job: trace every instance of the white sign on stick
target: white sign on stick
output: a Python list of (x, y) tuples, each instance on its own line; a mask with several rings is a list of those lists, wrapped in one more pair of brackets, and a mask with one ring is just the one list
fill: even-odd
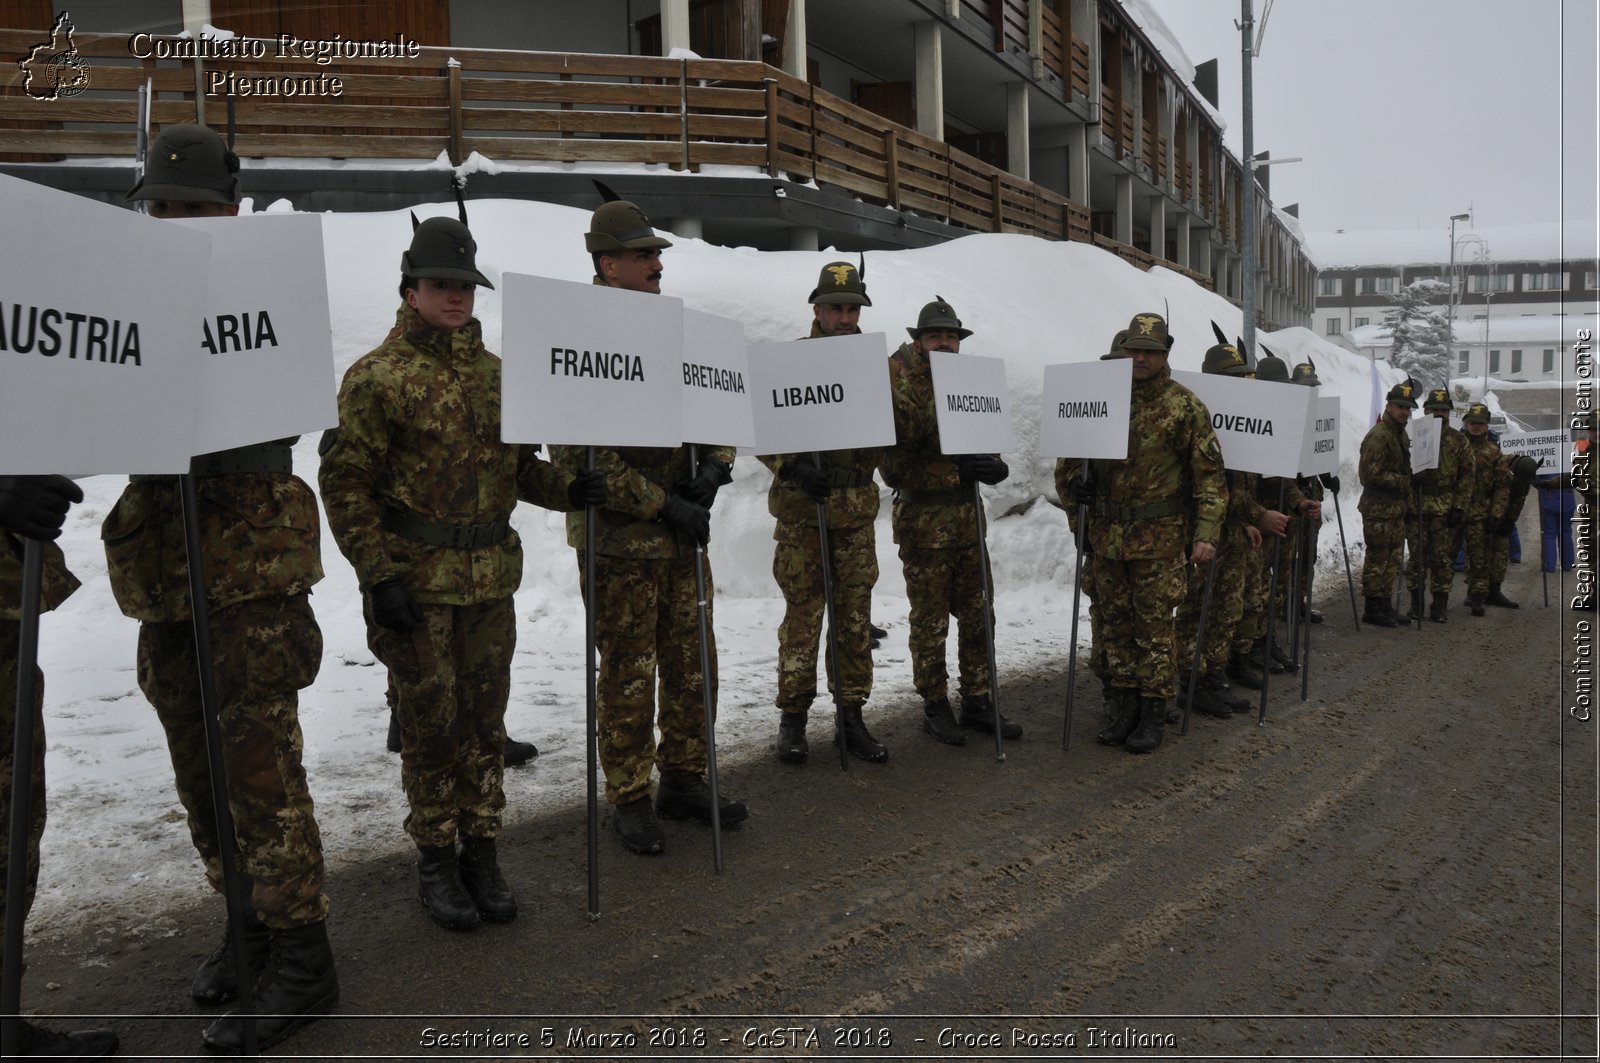
[(203, 318), (189, 342), (199, 345), (193, 452), (201, 454), (315, 432), (338, 424), (338, 417), (326, 278), (320, 216), (312, 214), (266, 214), (241, 217), (185, 219), (180, 223), (211, 235), (211, 253)]
[(502, 321), (502, 437), (506, 442), (606, 446), (678, 446), (682, 441), (682, 379), (683, 305), (677, 298), (508, 272), (503, 278)]
[(883, 332), (755, 345), (748, 348), (756, 431), (755, 454), (774, 454), (892, 446), (896, 441), (890, 397), (886, 339)]
[(0, 175), (0, 245), (7, 249), (0, 264), (0, 471), (10, 474), (170, 474), (188, 471), (194, 414), (196, 334), (206, 290), (210, 239), (205, 234), (16, 178)]
[(948, 455), (973, 454), (1001, 454), (1011, 451), (1015, 445), (1007, 385), (1005, 363), (1003, 359), (932, 350), (929, 356), (941, 453)]
[(1413, 473), (1438, 468), (1443, 421), (1430, 415), (1419, 417), (1414, 413), (1407, 426), (1407, 432), (1410, 442), (1410, 460)]
[(1173, 370), (1172, 378), (1192, 390), (1207, 405), (1227, 469), (1271, 476), (1294, 477), (1300, 473), (1298, 466), (1309, 424), (1312, 390), (1302, 385)]
[(1128, 454), (1132, 363), (1126, 358), (1044, 366), (1040, 410), (1039, 457), (1123, 460)]
[(1499, 445), (1503, 454), (1526, 454), (1542, 462), (1537, 469), (1540, 477), (1571, 472), (1572, 443), (1567, 430), (1563, 428), (1529, 433), (1506, 433), (1501, 435)]
[(748, 350), (740, 322), (723, 317), (685, 308), (682, 373), (682, 440), (694, 443), (749, 447), (756, 441), (749, 382)]
[(1340, 404), (1337, 396), (1315, 396), (1311, 404), (1311, 418), (1306, 433), (1300, 461), (1300, 473), (1307, 476), (1329, 473), (1337, 474), (1339, 466), (1339, 446)]

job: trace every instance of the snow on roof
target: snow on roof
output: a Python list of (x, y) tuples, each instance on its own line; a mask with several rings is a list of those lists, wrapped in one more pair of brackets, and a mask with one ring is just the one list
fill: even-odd
[[(1567, 343), (1575, 327), (1597, 327), (1596, 319), (1585, 315), (1549, 315), (1509, 316), (1487, 318), (1489, 339), (1496, 342), (1537, 344), (1542, 343), (1558, 347)], [(1392, 345), (1389, 327), (1380, 322), (1348, 329), (1346, 335), (1349, 342), (1359, 348), (1386, 348)], [(1459, 307), (1453, 326), (1455, 343), (1470, 345), (1483, 343), (1485, 339), (1484, 319), (1463, 318)]]
[[(1371, 266), (1446, 264), (1450, 261), (1450, 226), (1443, 216), (1437, 228), (1422, 229), (1314, 232), (1307, 235), (1307, 248), (1323, 269)], [(1595, 259), (1600, 242), (1600, 232), (1594, 219), (1469, 228), (1456, 224), (1457, 262), (1473, 260), (1479, 246), (1477, 241), (1463, 241), (1463, 235), (1477, 236), (1488, 247), (1490, 264), (1497, 262)]]
[(1196, 106), (1203, 110), (1216, 126), (1219, 133), (1227, 132), (1227, 120), (1194, 86), (1195, 66), (1174, 34), (1148, 0), (1118, 0), (1127, 16), (1145, 35), (1174, 72)]

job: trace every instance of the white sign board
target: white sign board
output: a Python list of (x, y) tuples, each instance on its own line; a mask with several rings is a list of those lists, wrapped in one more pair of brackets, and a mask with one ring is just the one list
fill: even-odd
[(1302, 385), (1173, 370), (1172, 378), (1192, 390), (1207, 406), (1227, 469), (1271, 476), (1294, 477), (1300, 472), (1298, 466), (1308, 425), (1313, 390)]
[(1526, 454), (1542, 462), (1538, 468), (1538, 475), (1542, 477), (1571, 472), (1572, 441), (1566, 428), (1552, 430), (1528, 433), (1507, 433), (1501, 435), (1499, 445), (1502, 452), (1508, 454)]
[(682, 439), (687, 442), (746, 447), (753, 445), (755, 437), (749, 380), (748, 350), (740, 322), (703, 312), (685, 309), (683, 326), (682, 397)]
[(0, 265), (0, 471), (10, 474), (170, 474), (188, 471), (195, 397), (195, 331), (206, 293), (210, 238), (203, 233), (0, 174), (0, 245), (6, 249)]
[(886, 340), (883, 332), (752, 345), (749, 354), (756, 436), (755, 454), (774, 454), (892, 446), (896, 441), (890, 397)]
[(607, 446), (678, 446), (682, 441), (682, 406), (679, 394), (682, 373), (683, 305), (677, 298), (508, 272), (502, 280), (502, 437), (505, 442)]
[(1410, 443), (1410, 460), (1413, 473), (1425, 471), (1438, 468), (1443, 421), (1431, 415), (1418, 417), (1414, 412), (1406, 428)]
[(1337, 474), (1339, 466), (1340, 404), (1337, 396), (1314, 396), (1310, 409), (1311, 418), (1306, 431), (1300, 459), (1300, 474), (1307, 476), (1328, 473)]
[(929, 355), (941, 453), (948, 455), (973, 454), (1001, 454), (1011, 451), (1015, 445), (1006, 377), (1005, 363), (1002, 359), (933, 350)]
[(211, 235), (211, 253), (203, 320), (189, 344), (199, 343), (193, 452), (201, 454), (315, 432), (338, 424), (338, 417), (327, 287), (320, 216), (312, 214), (274, 214), (185, 220), (180, 222)]
[(1109, 360), (1044, 366), (1040, 408), (1039, 458), (1123, 459), (1127, 456), (1131, 397), (1131, 360), (1121, 358)]

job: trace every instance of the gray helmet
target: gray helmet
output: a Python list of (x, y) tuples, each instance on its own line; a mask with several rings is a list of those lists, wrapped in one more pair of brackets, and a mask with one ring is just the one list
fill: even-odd
[(1255, 368), (1256, 379), (1277, 382), (1289, 382), (1290, 378), (1287, 364), (1282, 360), (1271, 354), (1267, 354), (1259, 359)]
[(935, 300), (925, 305), (919, 314), (918, 322), (915, 328), (906, 328), (913, 339), (918, 339), (924, 331), (935, 329), (955, 331), (962, 340), (973, 334), (971, 330), (965, 329), (951, 306), (940, 296), (936, 295)]
[(1233, 376), (1246, 376), (1254, 371), (1233, 344), (1217, 344), (1207, 350), (1202, 365), (1202, 372), (1207, 374)]
[(811, 294), (808, 301), (812, 304), (852, 304), (866, 306), (873, 305), (866, 293), (863, 279), (856, 265), (837, 260), (822, 267), (816, 287)]
[(144, 175), (126, 195), (125, 200), (168, 200), (236, 204), (240, 200), (239, 159), (212, 129), (194, 123), (165, 126), (146, 155)]
[(1440, 409), (1447, 411), (1453, 410), (1453, 403), (1448, 390), (1444, 388), (1430, 389), (1422, 408), (1429, 411)]
[(414, 278), (468, 281), (493, 290), (494, 286), (475, 266), (476, 244), (468, 227), (458, 220), (446, 217), (434, 217), (416, 225), (410, 248), (402, 254), (401, 274)]
[(1510, 460), (1510, 470), (1514, 478), (1519, 482), (1525, 484), (1532, 483), (1538, 474), (1539, 461), (1528, 455), (1521, 453)]
[(1475, 423), (1487, 425), (1490, 420), (1488, 407), (1483, 403), (1471, 403), (1463, 415), (1463, 423)]
[(1296, 365), (1293, 370), (1290, 379), (1292, 383), (1313, 387), (1319, 387), (1321, 382), (1316, 373), (1314, 365), (1308, 362), (1304, 362)]
[(591, 253), (609, 253), (626, 250), (660, 249), (673, 246), (671, 242), (657, 235), (650, 221), (634, 203), (620, 199), (607, 202), (593, 212), (589, 230), (585, 235), (586, 250)]
[(1126, 348), (1136, 350), (1151, 350), (1161, 352), (1169, 352), (1174, 344), (1166, 321), (1160, 314), (1135, 314), (1128, 327), (1121, 345)]
[(1099, 360), (1112, 360), (1122, 358), (1121, 348), (1127, 335), (1127, 329), (1117, 331), (1112, 341), (1108, 352), (1100, 356)]

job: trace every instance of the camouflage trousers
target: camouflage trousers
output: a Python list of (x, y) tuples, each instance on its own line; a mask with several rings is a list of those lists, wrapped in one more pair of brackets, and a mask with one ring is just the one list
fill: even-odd
[(1269, 537), (1265, 537), (1262, 546), (1256, 549), (1246, 549), (1240, 562), (1243, 572), (1240, 619), (1233, 629), (1231, 652), (1247, 653), (1258, 639), (1263, 638), (1266, 632), (1266, 611), (1270, 574)]
[(1243, 616), (1247, 569), (1256, 562), (1242, 527), (1231, 525), (1224, 529), (1215, 560), (1211, 566), (1188, 565), (1187, 592), (1176, 613), (1176, 645), (1181, 655), (1177, 663), (1181, 673), (1187, 675), (1193, 659), (1208, 570), (1214, 570), (1209, 608), (1206, 613), (1201, 656), (1201, 674), (1221, 673), (1226, 667), (1236, 630)]
[[(817, 661), (825, 611), (825, 592), (819, 529), (780, 520), (775, 531), (774, 575), (787, 605), (779, 630), (777, 707), (783, 712), (804, 713), (814, 701), (817, 690)], [(870, 697), (873, 681), (870, 626), (871, 592), (879, 575), (873, 524), (854, 528), (829, 530), (838, 654), (838, 699), (845, 704), (864, 703)], [(828, 690), (834, 691), (832, 646), (825, 657)]]
[[(9, 843), (12, 803), (14, 735), (17, 717), (16, 699), (19, 661), (20, 621), (0, 618), (0, 747), (0, 825), (0, 832)], [(31, 814), (28, 825), (22, 918), (25, 922), (34, 899), (39, 869), (39, 847), (46, 820), (45, 751), (46, 746), (42, 708), (44, 697), (44, 676), (36, 667), (32, 710), (34, 721), (29, 769), (31, 797)], [(9, 846), (0, 851), (0, 937), (4, 932), (4, 906), (6, 898), (9, 850)]]
[(1092, 555), (1086, 555), (1083, 559), (1080, 570), (1082, 595), (1089, 600), (1088, 611), (1090, 634), (1089, 663), (1090, 670), (1104, 682), (1108, 682), (1111, 675), (1105, 656), (1104, 647), (1099, 634), (1102, 624), (1099, 607), (1096, 603), (1096, 594), (1093, 577), (1094, 571), (1094, 559)]
[[(652, 766), (663, 772), (704, 773), (706, 766), (705, 693), (708, 687), (714, 708), (717, 694), (717, 656), (712, 621), (713, 580), (708, 558), (704, 563), (708, 676), (701, 671), (696, 575), (693, 558), (632, 558), (597, 556), (595, 619), (598, 656), (597, 698), (598, 756), (605, 778), (606, 800), (616, 805), (650, 794)], [(579, 551), (579, 570), (586, 587), (585, 567)]]
[[(320, 663), (323, 641), (306, 594), (289, 598), (248, 601), (210, 612), (209, 623), (223, 747), (222, 758), (241, 869), (253, 881), (251, 900), (266, 925), (281, 929), (323, 921), (328, 912), (320, 834), (302, 762), (303, 741), (298, 719), (298, 691), (314, 682)], [(137, 655), (138, 682), (164, 728), (178, 796), (186, 810), (189, 830), (212, 887), (221, 892), (223, 879), (192, 628), (190, 621), (141, 623)]]
[(1166, 700), (1175, 697), (1177, 675), (1174, 612), (1188, 591), (1187, 565), (1178, 557), (1146, 560), (1126, 561), (1095, 558), (1096, 605), (1102, 618), (1097, 634), (1103, 648), (1112, 687), (1139, 690), (1144, 696)]
[(1364, 515), (1366, 553), (1362, 567), (1361, 581), (1364, 598), (1389, 600), (1393, 599), (1401, 569), (1402, 555), (1405, 545), (1407, 520), (1402, 516)]
[(1464, 524), (1464, 535), (1466, 559), (1465, 577), (1469, 596), (1482, 598), (1488, 594), (1490, 586), (1503, 581), (1509, 564), (1509, 536), (1494, 535), (1484, 529), (1484, 517), (1468, 516)]
[(985, 630), (983, 587), (987, 558), (975, 544), (948, 548), (926, 548), (901, 544), (900, 549), (909, 606), (908, 648), (912, 659), (913, 684), (924, 701), (949, 697), (946, 653), (950, 617), (957, 619), (959, 692), (962, 696), (988, 694), (991, 686), (987, 638)]
[(505, 801), (503, 790), (504, 722), (516, 636), (513, 601), (510, 595), (474, 605), (418, 604), (423, 621), (407, 635), (384, 628), (372, 621), (370, 598), (363, 596), (370, 649), (390, 671), (398, 692), (396, 715), (401, 734), (401, 780), (410, 808), (403, 827), (418, 847), (453, 845), (458, 835), (491, 839), (499, 834)]
[(1463, 543), (1463, 528), (1459, 525), (1453, 529), (1448, 526), (1446, 513), (1424, 513), (1420, 526), (1414, 518), (1407, 525), (1407, 546), (1409, 553), (1406, 569), (1407, 590), (1416, 591), (1422, 588), (1423, 571), (1425, 566), (1427, 589), (1431, 592), (1449, 593), (1452, 589), (1454, 573), (1453, 562)]

